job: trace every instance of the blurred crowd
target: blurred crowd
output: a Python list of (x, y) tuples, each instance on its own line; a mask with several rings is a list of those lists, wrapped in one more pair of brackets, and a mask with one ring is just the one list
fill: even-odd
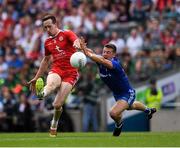
[[(117, 47), (117, 55), (121, 62), (131, 81), (137, 83), (148, 79), (153, 75), (161, 74), (176, 68), (180, 60), (180, 0), (17, 0), (0, 0), (0, 124), (0, 131), (35, 131), (48, 129), (49, 116), (51, 116), (51, 102), (54, 97), (49, 97), (48, 101), (39, 103), (35, 95), (29, 91), (27, 83), (35, 74), (38, 69), (39, 65), (44, 53), (44, 42), (48, 35), (43, 32), (41, 19), (44, 14), (49, 13), (54, 14), (58, 20), (60, 29), (68, 29), (72, 30), (79, 36), (85, 37), (89, 47), (93, 48), (96, 53), (101, 54), (103, 45), (109, 42), (114, 43)], [(95, 64), (89, 60), (87, 66), (81, 70), (81, 77), (73, 93), (79, 98), (84, 98), (78, 100), (84, 104), (89, 102), (94, 105), (98, 103), (98, 96), (107, 92), (106, 89), (99, 79)], [(91, 77), (95, 77), (94, 83), (90, 85), (89, 80)], [(90, 96), (89, 101), (86, 94)], [(88, 89), (94, 87), (98, 89)], [(97, 130), (96, 125), (94, 130)]]

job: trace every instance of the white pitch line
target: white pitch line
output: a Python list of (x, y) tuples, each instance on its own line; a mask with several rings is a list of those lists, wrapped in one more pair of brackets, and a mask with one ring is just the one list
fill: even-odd
[[(97, 139), (97, 137), (58, 137), (54, 138), (48, 137), (38, 137), (36, 138), (2, 138), (4, 139), (0, 140), (0, 142), (3, 141), (24, 141), (29, 140), (29, 141), (33, 140), (37, 141), (38, 140), (52, 140), (50, 139), (55, 140), (59, 139), (57, 140), (64, 139), (87, 139), (88, 138), (93, 139)], [(107, 138), (109, 138), (108, 136)]]

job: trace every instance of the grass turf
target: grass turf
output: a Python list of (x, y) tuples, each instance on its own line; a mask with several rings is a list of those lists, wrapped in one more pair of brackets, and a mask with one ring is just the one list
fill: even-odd
[(50, 138), (47, 133), (1, 133), (0, 136), (0, 147), (21, 147), (19, 146), (28, 147), (122, 147), (155, 147), (160, 147), (158, 146), (165, 147), (171, 147), (180, 146), (180, 132), (132, 132), (134, 133), (127, 132), (123, 132), (120, 137), (114, 137), (113, 138), (112, 133), (106, 133), (59, 133), (57, 137), (55, 138)]

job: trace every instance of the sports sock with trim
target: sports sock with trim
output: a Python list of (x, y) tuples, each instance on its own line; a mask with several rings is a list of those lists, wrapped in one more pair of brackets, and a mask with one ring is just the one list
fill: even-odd
[(151, 111), (151, 109), (147, 107), (146, 108), (144, 112), (147, 114), (149, 114)]
[(118, 128), (120, 128), (122, 124), (122, 122), (124, 121), (120, 120), (119, 121), (115, 123), (115, 126)]
[(55, 109), (54, 112), (53, 118), (51, 122), (51, 128), (57, 128), (59, 119), (62, 113), (62, 109)]

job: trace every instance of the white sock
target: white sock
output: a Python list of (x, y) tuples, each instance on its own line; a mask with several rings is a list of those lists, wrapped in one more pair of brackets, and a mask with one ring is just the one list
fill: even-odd
[(52, 120), (51, 123), (51, 128), (57, 128), (58, 124), (58, 121)]
[(43, 96), (46, 97), (48, 94), (46, 89), (44, 88), (43, 92)]

